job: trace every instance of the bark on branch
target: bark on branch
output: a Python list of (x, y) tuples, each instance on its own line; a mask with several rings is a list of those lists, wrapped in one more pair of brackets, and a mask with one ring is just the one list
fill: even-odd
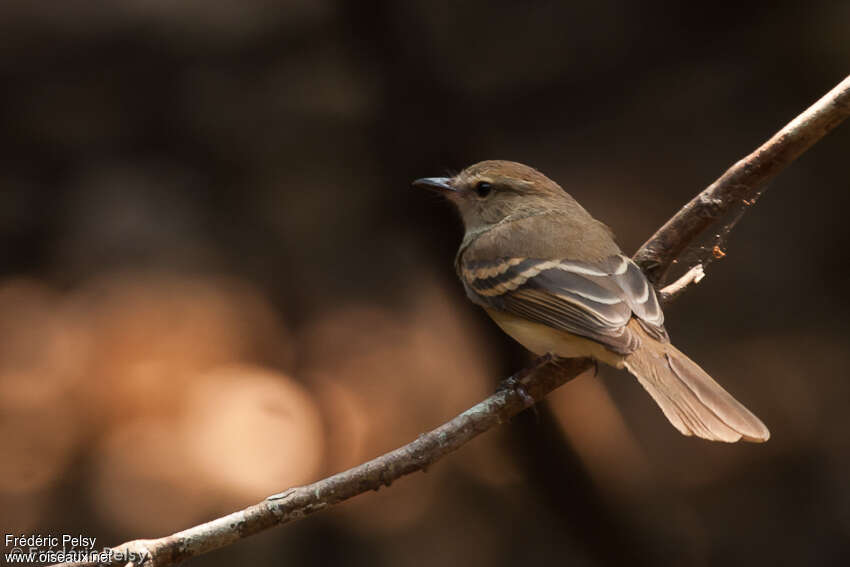
[[(633, 257), (654, 284), (661, 284), (673, 262), (702, 232), (729, 212), (740, 206), (746, 208), (752, 205), (761, 194), (764, 184), (772, 178), (850, 115), (850, 75), (820, 99), (789, 123), (753, 152), (733, 165), (720, 177), (683, 207), (648, 240)], [(710, 258), (710, 254), (723, 255), (723, 250), (708, 250), (708, 256), (702, 259), (703, 264)]]
[[(406, 445), (360, 465), (309, 485), (294, 488), (237, 512), (159, 539), (135, 540), (112, 548), (113, 554), (107, 564), (167, 566), (231, 544), (256, 533), (303, 517), (360, 494), (386, 486), (405, 475), (425, 469), (480, 434), (506, 421), (527, 407), (527, 397), (514, 388), (506, 388), (497, 392), (451, 420)], [(662, 281), (673, 262), (701, 232), (742, 202), (749, 206), (757, 198), (764, 184), (837, 125), (850, 115), (850, 76), (753, 152), (735, 164), (718, 179), (687, 204), (650, 238), (635, 255), (635, 259), (655, 282)], [(592, 363), (587, 358), (542, 363), (524, 372), (521, 381), (527, 394), (536, 401), (590, 367)], [(703, 261), (662, 291), (662, 300), (670, 300), (701, 279)], [(94, 561), (61, 564), (79, 566), (105, 564)]]

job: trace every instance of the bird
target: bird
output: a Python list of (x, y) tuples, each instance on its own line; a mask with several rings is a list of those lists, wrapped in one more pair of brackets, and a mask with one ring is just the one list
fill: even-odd
[(730, 443), (739, 441), (764, 442), (771, 436), (767, 427), (691, 359), (674, 346), (664, 325), (664, 315), (654, 289), (641, 269), (620, 250), (609, 227), (597, 220), (558, 184), (532, 167), (512, 161), (488, 160), (471, 165), (453, 177), (418, 178), (412, 186), (438, 192), (457, 207), (466, 230), (455, 258), (455, 268), (469, 300), (481, 307), (503, 331), (536, 355), (563, 358), (586, 357), (629, 372), (643, 386), (672, 425), (683, 435)]

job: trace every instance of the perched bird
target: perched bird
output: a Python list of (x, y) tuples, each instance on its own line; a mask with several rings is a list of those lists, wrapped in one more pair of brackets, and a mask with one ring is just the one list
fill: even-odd
[(608, 226), (595, 219), (559, 185), (531, 167), (511, 161), (484, 161), (471, 166), (454, 177), (417, 179), (412, 185), (439, 192), (456, 205), (463, 219), (466, 231), (456, 257), (456, 269), (470, 300), (484, 308), (491, 318), (509, 335), (535, 354), (563, 357), (589, 357), (612, 366), (629, 370), (650, 394), (670, 422), (684, 435), (725, 442), (747, 441), (762, 442), (769, 438), (769, 431), (762, 422), (670, 342), (664, 323), (664, 316), (651, 284), (637, 265), (621, 253)]

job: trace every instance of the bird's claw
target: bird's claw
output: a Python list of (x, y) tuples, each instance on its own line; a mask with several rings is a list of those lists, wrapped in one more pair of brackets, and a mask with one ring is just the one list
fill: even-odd
[(501, 382), (499, 390), (513, 390), (520, 396), (523, 401), (526, 408), (533, 406), (537, 402), (527, 391), (523, 381), (540, 368), (545, 365), (556, 360), (556, 356), (550, 353), (548, 353), (535, 359), (532, 363)]
[(529, 394), (522, 383), (522, 380), (525, 369), (503, 380), (500, 386), (500, 390), (512, 390), (516, 392), (523, 401), (524, 406), (527, 408), (533, 406), (535, 402), (534, 398)]

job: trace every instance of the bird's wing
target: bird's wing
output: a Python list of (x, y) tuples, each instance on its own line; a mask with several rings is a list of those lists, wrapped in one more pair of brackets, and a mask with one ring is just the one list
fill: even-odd
[(616, 255), (594, 263), (562, 259), (548, 260), (528, 258), (503, 258), (487, 261), (462, 262), (460, 274), (470, 300), (485, 307), (493, 308), (594, 340), (621, 354), (630, 354), (640, 345), (640, 338), (626, 326), (633, 315), (653, 338), (666, 342), (668, 338), (663, 325), (664, 317), (654, 291), (640, 269), (629, 259), (621, 255)]

